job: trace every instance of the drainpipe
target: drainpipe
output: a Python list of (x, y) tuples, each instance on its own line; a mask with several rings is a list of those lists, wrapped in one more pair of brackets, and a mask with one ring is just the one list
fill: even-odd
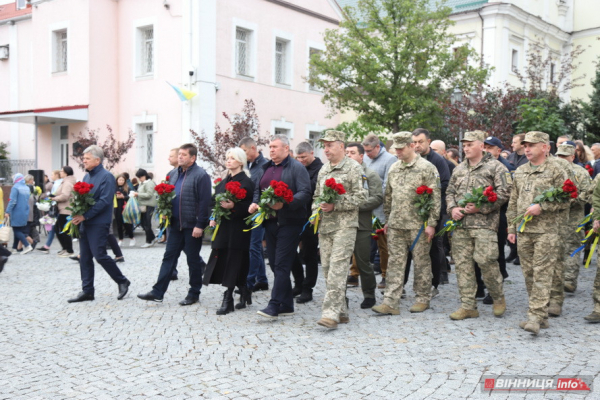
[(35, 164), (34, 164), (36, 171), (38, 168), (38, 117), (36, 116), (34, 117), (35, 141)]
[(484, 61), (484, 20), (480, 13), (480, 10), (477, 11), (479, 17), (481, 21), (481, 53), (480, 66), (483, 68), (485, 64)]

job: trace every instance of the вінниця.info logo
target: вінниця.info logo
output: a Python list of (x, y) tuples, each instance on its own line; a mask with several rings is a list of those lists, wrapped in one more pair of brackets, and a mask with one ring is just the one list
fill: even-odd
[(591, 392), (592, 388), (593, 376), (536, 376), (514, 375), (501, 375), (499, 376), (483, 376), (481, 382), (482, 392), (491, 392), (496, 391), (500, 392), (517, 391), (564, 391), (584, 393)]

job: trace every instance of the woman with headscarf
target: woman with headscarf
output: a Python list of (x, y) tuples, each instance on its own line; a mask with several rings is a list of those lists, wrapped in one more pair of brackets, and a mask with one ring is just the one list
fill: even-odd
[(10, 200), (6, 210), (5, 217), (10, 219), (10, 223), (13, 229), (14, 236), (13, 253), (17, 252), (18, 245), (19, 241), (23, 247), (22, 255), (32, 252), (33, 248), (27, 240), (28, 230), (29, 202), (30, 191), (22, 174), (18, 173), (13, 176), (14, 185), (11, 190)]

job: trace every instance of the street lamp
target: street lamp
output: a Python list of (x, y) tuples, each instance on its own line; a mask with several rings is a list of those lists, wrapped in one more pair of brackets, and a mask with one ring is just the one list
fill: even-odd
[[(462, 100), (463, 94), (461, 90), (457, 87), (456, 87), (453, 92), (451, 96), (451, 104), (453, 104), (460, 103)], [(462, 161), (463, 148), (462, 147), (462, 140), (463, 134), (462, 127), (459, 127), (459, 160)]]

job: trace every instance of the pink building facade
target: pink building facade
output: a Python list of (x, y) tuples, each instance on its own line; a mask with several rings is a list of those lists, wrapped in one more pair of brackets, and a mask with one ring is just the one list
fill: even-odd
[[(341, 13), (334, 0), (130, 0), (126, 1), (96, 0), (0, 0), (0, 141), (9, 143), (9, 158), (16, 160), (33, 159), (36, 167), (47, 172), (65, 165), (78, 166), (71, 157), (73, 150), (73, 134), (90, 129), (100, 129), (102, 137), (107, 134), (106, 125), (110, 125), (119, 139), (124, 141), (130, 129), (136, 133), (135, 145), (113, 172), (133, 172), (140, 167), (154, 172), (159, 180), (170, 169), (167, 160), (169, 150), (191, 140), (189, 129), (213, 134), (215, 123), (226, 126), (221, 112), (240, 113), (245, 99), (254, 100), (263, 132), (288, 134), (294, 145), (306, 140), (315, 141), (323, 130), (338, 125), (339, 116), (328, 117), (330, 111), (321, 102), (321, 93), (303, 80), (309, 73), (308, 65), (310, 54), (323, 50), (322, 33), (337, 26)], [(196, 93), (190, 101), (182, 102), (167, 82)]]

